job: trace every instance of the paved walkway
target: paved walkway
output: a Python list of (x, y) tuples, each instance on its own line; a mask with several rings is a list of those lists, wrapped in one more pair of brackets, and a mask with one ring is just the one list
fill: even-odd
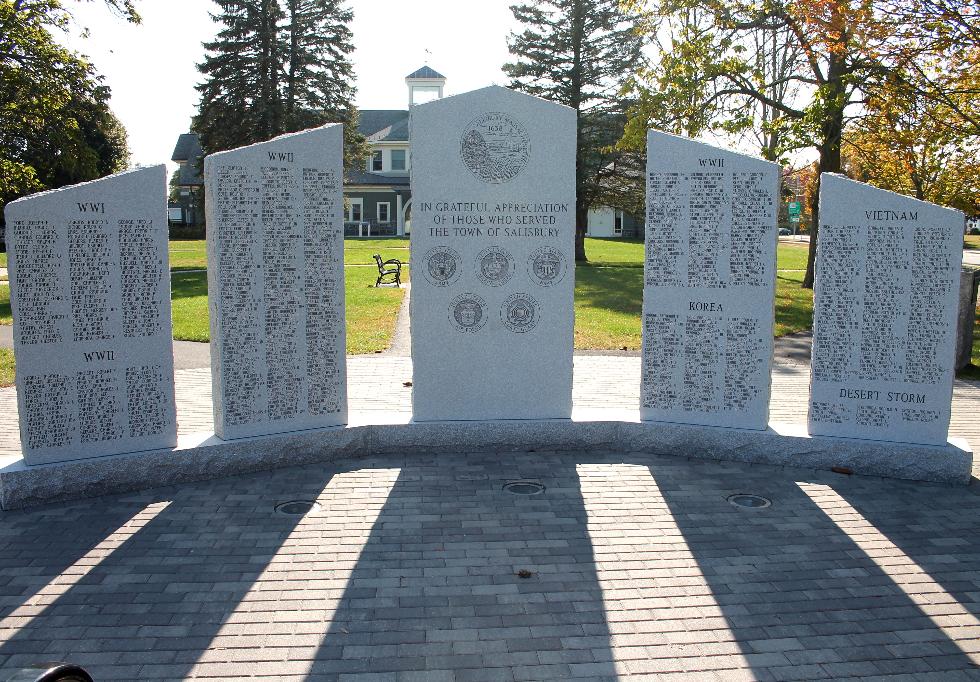
[[(368, 681), (667, 680), (980, 680), (980, 552), (977, 541), (980, 498), (974, 486), (952, 488), (782, 468), (696, 461), (623, 452), (473, 455), (449, 452), (437, 457), (388, 457), (290, 469), (5, 514), (0, 519), (0, 670), (41, 660), (68, 659), (88, 667), (97, 680), (263, 679)], [(314, 498), (322, 508), (302, 519), (273, 513), (277, 502)], [(504, 481), (533, 478), (546, 486), (545, 493), (525, 498), (502, 491)], [(773, 502), (767, 509), (738, 509), (725, 500), (732, 493), (759, 493)]]
[[(348, 390), (350, 411), (410, 411), (412, 387), (404, 385), (413, 379), (411, 358), (384, 352), (380, 355), (348, 356)], [(640, 358), (634, 356), (592, 355), (576, 355), (574, 359), (573, 403), (576, 407), (637, 409), (639, 401)], [(771, 420), (786, 423), (805, 423), (809, 380), (809, 364), (805, 361), (806, 341), (797, 339), (795, 346), (782, 351), (773, 367), (772, 379)], [(213, 431), (210, 371), (208, 367), (175, 371), (178, 431), (183, 434)], [(950, 435), (966, 438), (975, 449), (980, 447), (980, 382), (955, 381)], [(0, 389), (0, 464), (19, 455), (19, 438), (15, 388)], [(980, 456), (975, 460), (974, 475), (980, 478)]]
[[(557, 452), (388, 456), (295, 468), (0, 514), (0, 680), (10, 668), (59, 658), (87, 666), (97, 680), (265, 679), (344, 682), (610, 680), (980, 680), (980, 488), (930, 485), (789, 468), (710, 462), (616, 451), (583, 454)], [(351, 410), (404, 409), (410, 404), (411, 359), (403, 354), (348, 357)], [(577, 355), (573, 401), (581, 407), (636, 407), (639, 391), (639, 357)], [(780, 344), (773, 373), (772, 419), (785, 422), (805, 419), (809, 348), (805, 335)], [(211, 430), (210, 374), (206, 365), (177, 371), (178, 419), (181, 433)], [(956, 381), (952, 432), (980, 444), (980, 385)], [(0, 388), (0, 460), (17, 449), (15, 394)], [(276, 514), (275, 505), (297, 499), (317, 500), (320, 509), (301, 518)], [(505, 481), (533, 479), (547, 486), (542, 494), (523, 498), (501, 490)], [(733, 493), (755, 493), (773, 501), (766, 509), (738, 509), (726, 501)]]
[[(410, 411), (412, 371), (408, 294), (398, 314), (392, 347), (381, 354), (348, 357), (348, 391), (350, 411)], [(614, 352), (594, 356), (587, 351), (575, 353), (573, 400), (575, 407), (636, 409), (639, 402), (640, 361), (637, 352)], [(770, 411), (772, 421), (787, 423), (805, 423), (809, 388), (809, 368), (812, 333), (802, 332), (777, 339), (775, 344)], [(178, 432), (184, 434), (213, 431), (209, 344), (174, 341)], [(950, 435), (967, 439), (976, 450), (980, 445), (980, 382), (955, 381)], [(19, 456), (20, 448), (15, 388), (0, 388), (0, 465)], [(0, 346), (10, 339), (11, 326), (0, 326)], [(974, 466), (974, 475), (980, 478), (980, 460), (978, 456)]]

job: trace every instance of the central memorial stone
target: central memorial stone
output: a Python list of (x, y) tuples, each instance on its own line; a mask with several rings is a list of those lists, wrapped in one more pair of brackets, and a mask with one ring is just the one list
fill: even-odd
[(413, 197), (411, 327), (413, 364), (413, 415), (416, 420), (465, 420), (567, 418), (571, 416), (573, 329), (576, 117), (573, 109), (495, 86), (412, 107), (410, 122)]
[(32, 195), (7, 204), (5, 211), (17, 370), (16, 379), (22, 450), (26, 464), (52, 463), (106, 455), (172, 447), (178, 442), (175, 412), (166, 200), (166, 168), (161, 165), (113, 175), (99, 180)]
[(811, 392), (808, 423), (810, 434), (941, 445), (947, 442), (951, 408), (956, 327), (964, 219), (961, 212), (871, 187), (838, 175), (825, 173), (820, 176), (820, 235), (817, 248)]
[(205, 157), (208, 258), (208, 276), (215, 433), (225, 439), (344, 424), (347, 420), (342, 200), (342, 124), (333, 124)]
[(641, 419), (756, 429), (767, 427), (773, 340), (776, 231), (779, 165), (652, 129), (647, 138), (647, 200), (645, 265), (644, 269), (641, 404)]

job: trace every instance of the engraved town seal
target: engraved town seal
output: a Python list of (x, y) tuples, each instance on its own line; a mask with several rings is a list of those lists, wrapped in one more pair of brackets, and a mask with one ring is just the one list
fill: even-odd
[(423, 260), (423, 274), (429, 283), (438, 287), (447, 287), (454, 283), (462, 274), (461, 257), (457, 251), (447, 246), (436, 246), (426, 253)]
[(464, 164), (477, 178), (487, 183), (495, 184), (506, 183), (521, 173), (528, 163), (529, 157), (530, 138), (523, 124), (507, 114), (499, 112), (489, 112), (473, 120), (465, 127), (461, 137), (461, 149), (460, 154)]
[(501, 321), (508, 330), (517, 333), (526, 333), (535, 327), (539, 318), (539, 304), (530, 294), (517, 292), (507, 297), (501, 306), (500, 311)]
[(451, 300), (449, 308), (449, 318), (451, 323), (459, 332), (466, 333), (478, 332), (486, 324), (486, 304), (483, 298), (473, 293), (462, 293)]
[(528, 258), (527, 264), (528, 274), (531, 280), (538, 285), (544, 287), (551, 287), (561, 282), (567, 272), (567, 266), (565, 256), (559, 249), (549, 246), (542, 246), (533, 251)]
[(495, 246), (491, 246), (482, 250), (477, 257), (477, 275), (480, 281), (487, 286), (496, 287), (507, 283), (513, 275), (515, 267), (513, 256), (503, 248)]

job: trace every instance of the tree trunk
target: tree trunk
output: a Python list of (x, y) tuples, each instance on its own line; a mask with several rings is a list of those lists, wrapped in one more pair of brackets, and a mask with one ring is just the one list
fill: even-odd
[(588, 205), (587, 200), (582, 191), (584, 184), (584, 168), (582, 132), (581, 117), (580, 115), (577, 122), (576, 141), (576, 157), (575, 180), (576, 199), (575, 204), (575, 262), (587, 262), (588, 260), (585, 249), (585, 235), (587, 227)]
[(257, 130), (259, 139), (264, 140), (269, 138), (269, 114), (268, 110), (270, 98), (269, 64), (271, 57), (270, 51), (271, 47), (269, 37), (269, 17), (268, 2), (264, 1), (260, 7), (260, 56), (258, 74), (260, 80), (259, 89), (260, 93)]
[(819, 200), (821, 183), (820, 178), (823, 172), (841, 173), (841, 147), (845, 105), (844, 66), (840, 57), (833, 56), (828, 64), (828, 81), (823, 87), (827, 90), (825, 103), (827, 108), (821, 128), (821, 140), (818, 148), (819, 152), (816, 187), (811, 198), (811, 224), (807, 266), (802, 286), (808, 289), (813, 289), (815, 280), (815, 261), (818, 238), (819, 222)]
[(300, 30), (298, 14), (297, 0), (289, 0), (289, 22), (290, 43), (288, 59), (288, 68), (285, 109), (286, 122), (285, 127), (291, 131), (295, 124), (294, 117), (296, 94), (296, 75), (299, 49), (298, 44)]
[(588, 207), (584, 207), (580, 206), (577, 200), (575, 212), (575, 258), (576, 262), (588, 262), (585, 250), (585, 244), (584, 240), (586, 234)]
[(573, 56), (570, 77), (570, 104), (576, 111), (576, 150), (575, 187), (576, 193), (575, 216), (575, 262), (587, 262), (584, 239), (586, 230), (588, 206), (584, 201), (583, 192), (585, 169), (583, 155), (581, 110), (583, 85), (582, 52), (582, 43), (584, 36), (585, 9), (581, 0), (574, 3), (572, 20), (573, 24), (572, 30)]

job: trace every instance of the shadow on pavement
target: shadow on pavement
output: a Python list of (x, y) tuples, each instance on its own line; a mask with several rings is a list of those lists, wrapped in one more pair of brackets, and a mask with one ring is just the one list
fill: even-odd
[[(974, 476), (970, 483), (973, 495), (962, 495), (954, 505), (947, 500), (948, 488), (900, 484), (893, 494), (869, 501), (845, 488), (837, 491), (842, 506), (841, 515), (862, 529), (862, 535), (879, 547), (893, 574), (906, 581), (906, 588), (921, 595), (938, 617), (952, 627), (964, 628), (963, 634), (980, 642), (980, 571), (976, 568), (980, 562), (980, 502), (979, 481)], [(923, 641), (928, 641), (927, 632), (922, 632)], [(974, 653), (980, 652), (979, 644)]]
[[(393, 680), (545, 680), (566, 677), (613, 681), (631, 675), (686, 675), (725, 679), (832, 679), (912, 672), (941, 680), (975, 679), (978, 600), (976, 535), (980, 497), (966, 490), (768, 467), (644, 455), (543, 453), (391, 456), (274, 471), (0, 516), (0, 671), (41, 660), (66, 659), (84, 666), (99, 680), (267, 677), (294, 680), (337, 680), (351, 674)], [(276, 502), (316, 498), (322, 508), (302, 518), (274, 514)], [(755, 493), (773, 500), (767, 509), (738, 509), (725, 500), (732, 493)], [(501, 490), (505, 481), (535, 479), (548, 486), (541, 495), (519, 496)]]
[[(672, 468), (668, 476), (653, 466), (650, 471), (711, 595), (728, 623), (724, 638), (735, 644), (757, 679), (836, 679), (904, 673), (937, 673), (935, 679), (966, 679), (979, 668), (944, 629), (953, 623), (930, 619), (938, 611), (910, 594), (892, 575), (894, 552), (882, 551), (882, 542), (867, 535), (868, 525), (852, 525), (845, 500), (885, 509), (902, 502), (908, 505), (904, 522), (928, 519), (927, 504), (953, 488), (868, 479), (851, 479), (802, 471), (733, 467), (742, 476), (726, 477), (724, 464)], [(732, 493), (755, 493), (773, 500), (770, 508), (740, 509), (725, 500)], [(968, 582), (954, 583), (960, 603), (973, 601), (978, 594), (967, 595)], [(956, 506), (947, 502), (942, 515), (957, 514)], [(975, 510), (969, 521), (959, 523), (962, 529), (977, 523)], [(977, 498), (962, 492), (953, 499)]]
[[(573, 458), (550, 455), (501, 455), (486, 457), (471, 456), (447, 469), (438, 459), (403, 465), (361, 551), (322, 643), (313, 654), (308, 679), (327, 679), (339, 673), (400, 673), (399, 679), (439, 680), (545, 680), (575, 675), (598, 679), (616, 679), (602, 593), (598, 583), (593, 546), (587, 528), (587, 515)], [(547, 485), (545, 494), (522, 496), (501, 490), (507, 480), (535, 479)]]
[[(181, 679), (187, 677), (204, 651), (215, 644), (228, 619), (246, 603), (270, 598), (258, 582), (300, 519), (274, 514), (266, 473), (177, 488), (161, 488), (141, 494), (109, 497), (17, 514), (13, 527), (21, 541), (34, 544), (17, 552), (18, 560), (4, 550), (0, 565), (15, 567), (29, 557), (29, 572), (48, 583), (43, 603), (20, 617), (5, 608), (0, 614), (0, 670), (5, 671), (41, 661), (62, 660), (82, 665), (96, 680), (123, 679)], [(331, 477), (296, 468), (275, 473), (297, 497), (316, 497)], [(136, 532), (119, 532), (122, 541), (105, 540), (128, 519), (149, 518)], [(4, 595), (14, 591), (16, 577), (0, 588)], [(258, 645), (258, 641), (239, 640), (239, 646)], [(10, 528), (12, 516), (3, 515), (4, 528)], [(33, 526), (37, 519), (47, 519), (35, 532)], [(84, 554), (102, 542), (102, 551)]]

